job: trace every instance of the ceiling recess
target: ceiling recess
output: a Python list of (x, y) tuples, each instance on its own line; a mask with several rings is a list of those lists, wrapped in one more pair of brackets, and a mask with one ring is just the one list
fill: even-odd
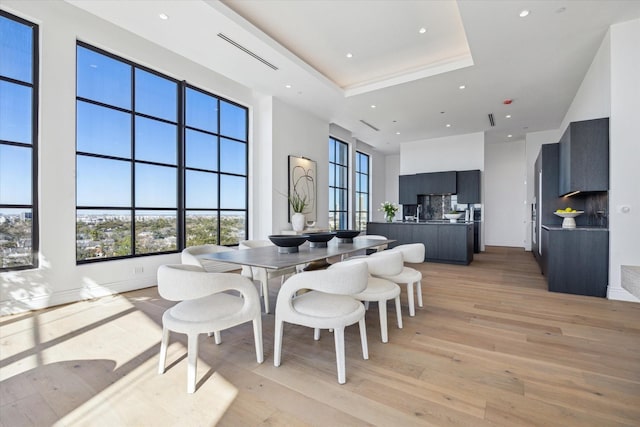
[(489, 113), (488, 116), (491, 127), (494, 127), (495, 126), (494, 115), (491, 113)]
[(363, 120), (360, 120), (360, 122), (364, 124), (374, 130), (378, 132), (379, 132), (379, 129), (367, 122)]
[(237, 48), (261, 62), (274, 70), (278, 70), (278, 67), (246, 48), (227, 36), (222, 33), (218, 33), (217, 36), (226, 41), (232, 45)]

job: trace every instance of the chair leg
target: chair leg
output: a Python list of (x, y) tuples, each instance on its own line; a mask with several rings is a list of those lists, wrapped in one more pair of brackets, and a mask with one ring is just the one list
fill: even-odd
[(334, 336), (337, 366), (338, 382), (343, 385), (346, 381), (345, 366), (345, 355), (344, 332), (344, 327), (334, 328)]
[(158, 372), (159, 374), (163, 374), (165, 372), (166, 360), (167, 349), (170, 331), (167, 328), (163, 327), (159, 359)]
[(280, 366), (281, 360), (281, 353), (283, 334), (283, 322), (276, 317), (275, 322), (274, 345), (274, 366), (276, 367)]
[(381, 338), (383, 343), (387, 343), (388, 341), (387, 313), (386, 300), (378, 301), (378, 305), (380, 322)]
[(422, 281), (418, 281), (416, 282), (416, 286), (418, 305), (419, 307), (423, 307), (422, 291), (421, 282)]
[(317, 341), (320, 339), (320, 329), (318, 328), (314, 328), (314, 340)]
[(197, 355), (198, 351), (198, 334), (188, 334), (188, 359), (187, 382), (187, 393), (195, 393), (196, 381)]
[(408, 304), (409, 306), (409, 315), (411, 316), (415, 316), (415, 308), (414, 299), (413, 286), (413, 282), (409, 282), (411, 283), (407, 283)]
[(395, 303), (397, 319), (398, 328), (401, 329), (403, 328), (402, 318), (401, 309), (400, 296), (398, 295), (395, 299)]
[(221, 344), (221, 335), (220, 331), (215, 331), (214, 334), (214, 340), (217, 345)]
[(369, 357), (368, 352), (368, 345), (367, 340), (366, 325), (364, 315), (363, 317), (359, 322), (359, 327), (361, 339), (361, 343), (363, 356), (363, 359), (368, 360)]
[(253, 329), (256, 351), (257, 363), (263, 363), (264, 359), (263, 343), (262, 332), (262, 325), (260, 313), (258, 313), (257, 317), (253, 321)]

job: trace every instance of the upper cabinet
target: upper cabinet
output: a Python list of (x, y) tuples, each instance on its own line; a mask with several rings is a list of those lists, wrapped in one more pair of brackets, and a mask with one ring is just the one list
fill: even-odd
[(450, 171), (446, 172), (423, 173), (415, 175), (418, 177), (418, 183), (417, 194), (422, 195), (445, 194), (455, 194), (457, 190), (457, 180), (455, 171)]
[(608, 191), (609, 187), (609, 118), (590, 120), (570, 123), (560, 140), (559, 149), (559, 192), (561, 196), (578, 191), (585, 192)]
[(470, 204), (481, 203), (480, 188), (480, 170), (471, 170), (467, 171), (457, 171), (457, 203), (462, 204)]
[(417, 182), (418, 180), (417, 175), (399, 175), (399, 204), (417, 204)]

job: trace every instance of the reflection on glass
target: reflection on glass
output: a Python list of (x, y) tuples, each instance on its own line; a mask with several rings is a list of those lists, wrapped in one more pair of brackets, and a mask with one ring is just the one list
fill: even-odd
[(126, 207), (131, 205), (131, 162), (98, 158), (80, 155), (77, 155), (77, 206), (95, 206)]
[(143, 254), (154, 253), (177, 250), (177, 216), (176, 211), (136, 211), (135, 216), (135, 250), (136, 254)]
[(76, 217), (76, 261), (127, 256), (132, 255), (131, 246), (131, 216), (129, 210), (78, 210)]
[(0, 208), (0, 249), (0, 268), (11, 268), (33, 265), (32, 240), (32, 209), (18, 209)]
[(77, 151), (96, 154), (127, 158), (131, 158), (131, 118), (130, 114), (109, 108), (99, 106), (81, 101), (77, 101), (77, 132), (76, 136), (77, 144)]

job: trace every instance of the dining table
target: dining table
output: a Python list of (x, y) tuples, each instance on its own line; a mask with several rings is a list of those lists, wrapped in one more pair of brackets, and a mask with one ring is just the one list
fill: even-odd
[(328, 242), (326, 247), (313, 247), (307, 242), (299, 246), (298, 252), (290, 253), (280, 253), (276, 245), (240, 250), (201, 254), (197, 257), (207, 260), (219, 261), (233, 264), (258, 267), (274, 270), (279, 270), (323, 260), (334, 257), (347, 255), (392, 243), (396, 240), (385, 240), (360, 238), (350, 242), (343, 242), (336, 238)]

